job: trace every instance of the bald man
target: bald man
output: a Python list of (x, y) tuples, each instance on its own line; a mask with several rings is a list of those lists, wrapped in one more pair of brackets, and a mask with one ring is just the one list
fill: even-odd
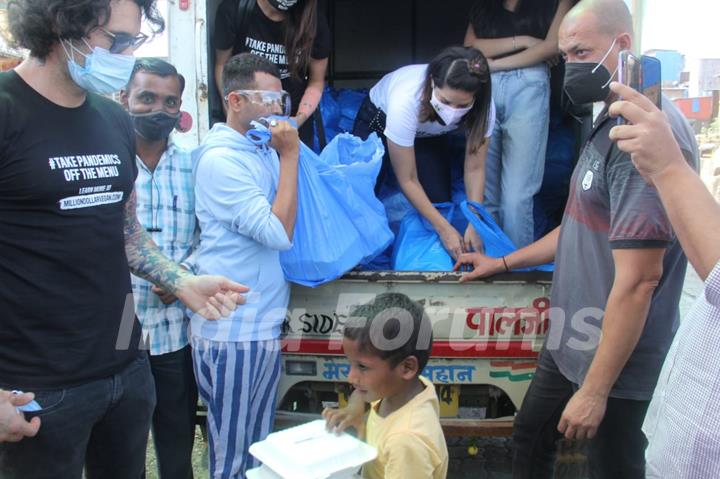
[[(678, 306), (687, 262), (655, 190), (646, 183), (634, 167), (627, 153), (621, 152), (608, 136), (616, 121), (607, 115), (607, 106), (615, 100), (608, 87), (617, 70), (619, 51), (633, 49), (632, 18), (623, 0), (583, 0), (564, 19), (559, 32), (559, 47), (566, 59), (565, 91), (573, 103), (606, 103), (583, 149), (571, 181), (569, 198), (561, 226), (542, 239), (504, 258), (510, 269), (541, 264), (553, 259), (556, 263), (551, 300), (551, 328), (539, 357), (537, 369), (514, 424), (514, 478), (552, 478), (558, 437), (588, 439), (590, 471), (593, 478), (645, 478), (644, 452), (647, 442), (641, 428), (661, 368), (678, 323)], [(691, 129), (671, 102), (663, 100), (663, 106), (684, 157), (694, 168), (697, 163), (697, 149)], [(460, 262), (475, 266), (463, 279), (489, 275), (506, 270), (501, 258), (493, 259), (477, 254), (461, 256)]]

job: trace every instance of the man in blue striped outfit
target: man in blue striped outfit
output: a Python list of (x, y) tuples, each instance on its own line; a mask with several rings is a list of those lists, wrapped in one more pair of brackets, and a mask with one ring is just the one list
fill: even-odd
[(191, 326), (194, 365), (201, 399), (208, 405), (208, 428), (210, 443), (210, 475), (213, 479), (244, 478), (245, 470), (255, 465), (247, 450), (251, 444), (265, 438), (272, 428), (280, 366), (280, 330), (285, 317), (289, 298), (289, 287), (279, 262), (279, 251), (290, 249), (296, 216), (299, 143), (297, 131), (287, 123), (273, 120), (270, 124), (272, 139), (269, 146), (256, 146), (245, 137), (252, 120), (274, 114), (284, 114), (279, 108), (283, 94), (278, 69), (267, 60), (250, 54), (241, 54), (230, 60), (223, 69), (224, 94), (227, 110), (227, 123), (217, 123), (193, 155), (196, 178), (196, 212), (201, 228), (201, 239), (196, 259), (198, 271), (222, 273), (249, 286), (251, 291), (246, 304), (239, 308), (226, 320), (210, 322), (197, 315), (193, 316)]

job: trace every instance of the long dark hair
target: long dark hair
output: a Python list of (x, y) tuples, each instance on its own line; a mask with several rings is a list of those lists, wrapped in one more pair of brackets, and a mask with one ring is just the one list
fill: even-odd
[[(539, 31), (548, 26), (557, 9), (558, 0), (519, 0), (514, 15), (516, 31)], [(470, 12), (470, 23), (473, 27), (475, 34), (478, 38), (495, 37), (500, 34), (500, 17), (504, 10), (504, 0), (476, 0)]]
[(430, 103), (432, 94), (433, 84), (440, 88), (447, 86), (453, 89), (465, 91), (474, 94), (474, 104), (471, 110), (463, 116), (461, 123), (467, 129), (468, 135), (467, 141), (470, 153), (476, 153), (486, 140), (485, 136), (488, 129), (488, 116), (491, 106), (491, 80), (489, 67), (486, 59), (480, 51), (471, 47), (454, 46), (445, 49), (433, 59), (427, 67), (426, 76), (421, 93), (421, 104), (419, 118), (419, 122), (438, 121), (439, 117)]
[(302, 0), (297, 4), (288, 10), (284, 23), (285, 31), (285, 43), (288, 65), (288, 69), (292, 76), (296, 78), (304, 78), (308, 71), (312, 50), (316, 35), (318, 23), (317, 4), (317, 0)]

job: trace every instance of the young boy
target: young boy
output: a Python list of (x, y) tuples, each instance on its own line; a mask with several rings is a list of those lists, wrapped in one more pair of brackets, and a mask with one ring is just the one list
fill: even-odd
[(357, 307), (346, 324), (344, 331), (343, 348), (350, 363), (349, 381), (355, 389), (347, 408), (340, 410), (325, 410), (323, 414), (330, 428), (340, 430), (352, 426), (361, 431), (365, 403), (371, 403), (370, 411), (366, 421), (365, 438), (369, 444), (379, 449), (377, 458), (363, 467), (363, 477), (368, 479), (423, 478), (441, 479), (446, 477), (448, 466), (448, 452), (439, 419), (439, 404), (433, 384), (420, 375), (427, 363), (432, 345), (432, 326), (422, 307), (404, 295), (396, 293), (385, 293), (377, 296), (374, 302)]

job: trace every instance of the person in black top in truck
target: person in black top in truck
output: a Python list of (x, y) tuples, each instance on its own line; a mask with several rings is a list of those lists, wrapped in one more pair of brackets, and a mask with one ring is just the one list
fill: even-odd
[[(218, 91), (222, 91), (222, 69), (230, 57), (239, 53), (249, 52), (268, 59), (280, 68), (283, 89), (290, 93), (292, 102), (291, 114), (297, 122), (301, 140), (311, 146), (314, 132), (312, 116), (319, 104), (322, 95), (330, 50), (330, 31), (326, 19), (318, 7), (318, 0), (223, 0), (218, 8), (213, 36), (215, 52), (215, 79)], [(249, 18), (241, 18), (244, 13)]]

